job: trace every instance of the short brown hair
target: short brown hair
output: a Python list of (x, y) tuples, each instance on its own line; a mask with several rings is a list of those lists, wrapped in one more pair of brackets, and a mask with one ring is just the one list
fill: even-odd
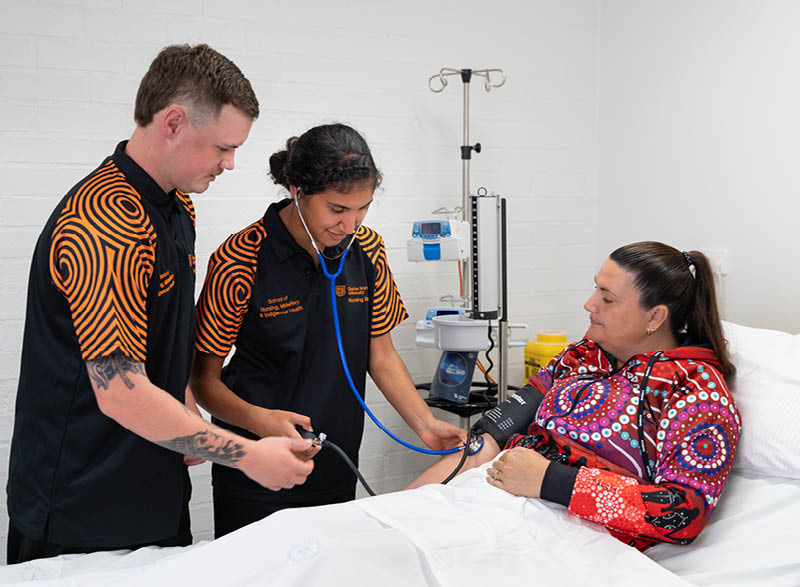
[(141, 126), (146, 126), (152, 121), (155, 114), (173, 102), (183, 102), (194, 109), (193, 114), (200, 119), (208, 117), (217, 118), (224, 104), (230, 104), (254, 119), (258, 117), (259, 105), (251, 84), (233, 62), (205, 44), (191, 46), (186, 44), (166, 46), (153, 61), (141, 82), (137, 93), (134, 116), (136, 123)]

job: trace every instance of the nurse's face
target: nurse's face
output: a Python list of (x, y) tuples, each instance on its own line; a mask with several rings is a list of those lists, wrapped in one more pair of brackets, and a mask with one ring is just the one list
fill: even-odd
[(373, 199), (373, 189), (371, 181), (356, 185), (350, 192), (343, 193), (332, 190), (321, 192), (308, 196), (301, 193), (298, 203), (309, 231), (317, 244), (326, 247), (335, 246), (349, 235), (353, 233), (362, 222)]
[(170, 185), (188, 193), (201, 193), (207, 190), (211, 182), (225, 170), (232, 170), (234, 166), (234, 152), (248, 138), (253, 119), (230, 104), (224, 104), (217, 118), (197, 124), (193, 123), (187, 114), (180, 122), (180, 128), (171, 141), (170, 159), (165, 164), (164, 174)]

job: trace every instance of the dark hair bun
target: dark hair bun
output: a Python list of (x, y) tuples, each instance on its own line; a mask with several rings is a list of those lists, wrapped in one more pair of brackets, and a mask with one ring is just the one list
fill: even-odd
[(291, 152), (298, 139), (297, 137), (290, 137), (286, 143), (286, 148), (271, 155), (269, 159), (270, 174), (275, 183), (289, 189), (290, 183), (287, 177), (287, 166)]
[(355, 129), (343, 124), (330, 124), (318, 126), (308, 130), (299, 137), (292, 137), (287, 140), (285, 150), (277, 152), (270, 157), (270, 173), (277, 184), (287, 187), (296, 186), (307, 196), (329, 190), (346, 193), (359, 185), (371, 185), (373, 190), (380, 184), (381, 176), (375, 165), (366, 141)]
[(285, 172), (286, 164), (288, 160), (288, 151), (282, 150), (271, 155), (269, 159), (269, 173), (275, 183), (284, 187), (289, 188), (289, 184)]

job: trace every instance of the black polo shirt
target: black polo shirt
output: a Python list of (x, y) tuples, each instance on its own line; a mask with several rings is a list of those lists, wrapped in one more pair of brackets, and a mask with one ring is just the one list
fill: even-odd
[[(197, 350), (225, 358), (235, 343), (236, 349), (221, 378), (233, 392), (252, 404), (269, 409), (287, 410), (309, 416), (315, 431), (324, 432), (356, 462), (363, 431), (364, 413), (347, 383), (339, 357), (330, 303), (330, 284), (309, 254), (294, 241), (277, 212), (292, 201), (288, 199), (270, 206), (262, 219), (228, 238), (211, 257), (207, 276), (197, 308)], [(336, 299), (346, 357), (359, 393), (363, 398), (371, 338), (385, 334), (408, 316), (386, 261), (382, 238), (374, 231), (364, 226), (360, 227), (336, 284)], [(315, 468), (304, 485), (274, 493), (257, 485), (236, 469), (213, 466), (214, 489), (229, 494), (276, 503), (311, 503), (341, 494), (355, 487), (355, 477), (335, 452), (323, 450), (315, 458)], [(250, 432), (216, 420), (219, 425), (250, 438), (256, 438)], [(326, 256), (337, 256), (344, 247), (326, 248)], [(338, 270), (339, 259), (326, 262), (330, 273)]]
[(176, 535), (181, 509), (191, 490), (181, 455), (152, 444), (117, 424), (99, 411), (84, 362), (119, 353), (144, 364), (151, 382), (183, 403), (191, 362), (194, 327), (194, 212), (190, 198), (182, 192), (165, 193), (125, 152), (125, 141), (98, 168), (72, 188), (56, 208), (37, 241), (30, 272), (26, 316), (8, 484), (8, 509), (12, 523), (29, 538), (67, 545), (101, 547), (145, 543)]

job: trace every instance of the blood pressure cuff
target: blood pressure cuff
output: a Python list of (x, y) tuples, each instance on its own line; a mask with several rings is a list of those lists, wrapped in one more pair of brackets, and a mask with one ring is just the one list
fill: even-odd
[(532, 386), (526, 386), (515, 392), (484, 415), (473, 425), (472, 430), (475, 435), (487, 433), (495, 439), (498, 445), (502, 449), (508, 439), (512, 434), (525, 432), (534, 418), (537, 410), (544, 397), (540, 391)]

